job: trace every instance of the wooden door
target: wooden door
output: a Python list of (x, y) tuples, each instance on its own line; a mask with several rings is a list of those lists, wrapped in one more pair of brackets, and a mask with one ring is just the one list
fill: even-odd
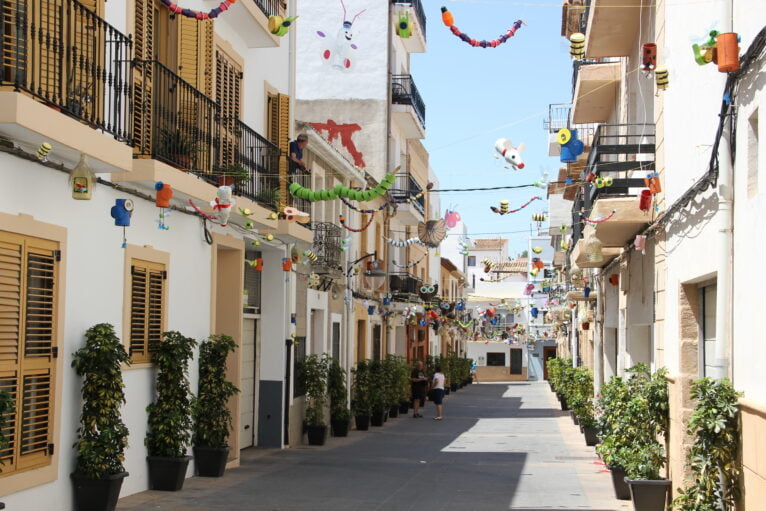
[(245, 319), (243, 323), (243, 338), (241, 358), (241, 401), (240, 424), (240, 450), (254, 445), (254, 427), (256, 414), (255, 395), (256, 351), (257, 319)]
[(510, 351), (510, 373), (513, 375), (522, 375), (522, 349), (516, 348), (512, 348)]
[(556, 358), (557, 348), (555, 347), (544, 347), (543, 358), (544, 379), (547, 380), (548, 378), (548, 368), (547, 366), (550, 359)]

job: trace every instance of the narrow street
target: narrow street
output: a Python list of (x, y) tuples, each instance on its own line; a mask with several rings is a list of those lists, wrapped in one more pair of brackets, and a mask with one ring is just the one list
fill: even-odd
[(444, 421), (433, 421), (434, 407), (428, 403), (423, 419), (403, 418), (390, 419), (383, 427), (364, 432), (351, 431), (349, 438), (330, 438), (324, 447), (302, 447), (285, 450), (252, 450), (243, 452), (242, 467), (228, 471), (222, 479), (193, 478), (187, 480), (183, 491), (176, 493), (148, 491), (120, 500), (118, 510), (266, 510), (270, 511), (329, 510), (418, 510), (462, 511), (469, 510), (591, 510), (598, 511), (630, 509), (630, 503), (613, 499), (610, 476), (599, 463), (593, 447), (586, 447), (582, 436), (566, 412), (562, 412), (545, 382), (520, 383), (471, 385), (446, 397)]

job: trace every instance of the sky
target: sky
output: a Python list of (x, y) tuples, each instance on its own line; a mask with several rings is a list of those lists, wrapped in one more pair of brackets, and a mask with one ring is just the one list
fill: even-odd
[[(547, 133), (543, 128), (549, 104), (569, 102), (571, 97), (571, 61), (568, 54), (568, 42), (560, 35), (561, 17), (561, 0), (423, 0), (427, 21), (427, 53), (411, 55), (411, 73), (426, 105), (426, 147), (430, 154), (430, 163), (439, 178), (439, 188), (470, 188), (528, 184), (541, 179), (543, 172), (549, 172), (549, 179), (555, 180), (560, 166), (558, 157), (548, 157)], [(510, 239), (510, 255), (514, 256), (526, 249), (528, 236), (535, 225), (531, 215), (547, 210), (546, 191), (538, 188), (523, 188), (514, 190), (440, 193), (442, 210), (450, 206), (458, 211), (473, 238), (506, 237)], [(453, 35), (442, 22), (440, 8), (443, 4), (451, 11), (460, 30), (473, 38), (491, 40), (506, 32), (518, 18), (526, 23), (504, 44), (496, 48), (474, 48)], [(499, 138), (508, 138), (516, 146), (522, 142), (527, 145), (523, 155), (525, 168), (516, 171), (504, 168), (500, 160), (494, 158), (494, 143)], [(517, 213), (502, 216), (491, 212), (489, 207), (506, 198), (512, 210), (536, 195), (543, 198)]]

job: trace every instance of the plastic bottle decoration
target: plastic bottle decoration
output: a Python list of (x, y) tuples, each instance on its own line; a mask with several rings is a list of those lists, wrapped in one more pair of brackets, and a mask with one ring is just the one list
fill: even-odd
[(524, 293), (522, 293), (526, 296), (530, 296), (532, 293), (535, 287), (535, 285), (533, 284), (527, 284), (527, 285), (524, 290)]
[(652, 194), (657, 194), (662, 191), (661, 186), (659, 175), (656, 171), (648, 174), (644, 181), (645, 186), (647, 187)]
[(693, 44), (692, 47), (695, 61), (698, 65), (703, 66), (708, 64), (717, 60), (717, 47), (717, 38), (720, 33), (716, 30), (712, 30), (708, 33), (709, 37), (702, 45), (697, 44)]
[(269, 32), (279, 37), (282, 37), (287, 34), (293, 23), (299, 16), (290, 17), (286, 17), (271, 15), (269, 17), (268, 24)]
[(164, 5), (172, 12), (176, 14), (180, 14), (188, 18), (200, 20), (215, 19), (223, 12), (229, 9), (231, 5), (237, 1), (235, 0), (225, 0), (220, 3), (218, 7), (212, 9), (208, 12), (201, 12), (186, 8), (183, 8), (178, 5), (171, 2), (171, 0), (161, 0)]
[(655, 76), (657, 88), (660, 90), (666, 90), (669, 85), (669, 73), (666, 67), (657, 67), (655, 71)]
[(581, 323), (581, 329), (584, 330), (589, 330), (589, 322), (587, 321), (585, 321)]
[(246, 260), (246, 263), (252, 268), (256, 271), (262, 272), (263, 268), (263, 259), (261, 258), (257, 258), (253, 260)]
[(286, 258), (282, 258), (282, 267), (283, 271), (288, 272), (292, 270), (292, 260), (291, 258), (285, 257)]
[(585, 298), (589, 298), (591, 292), (591, 288), (587, 286), (583, 288), (583, 294)]
[(726, 73), (730, 73), (739, 70), (739, 36), (735, 33), (730, 32), (718, 34), (716, 38), (717, 62), (719, 72)]
[(43, 142), (39, 147), (37, 151), (36, 156), (41, 162), (48, 162), (48, 155), (52, 149), (52, 145), (47, 142)]
[(586, 261), (593, 263), (599, 263), (603, 261), (603, 246), (599, 238), (594, 234), (586, 240), (584, 252)]
[(168, 214), (165, 209), (170, 208), (170, 201), (173, 195), (173, 191), (170, 185), (160, 181), (155, 183), (156, 196), (155, 205), (160, 209), (158, 225), (158, 229), (163, 230), (168, 230), (169, 228), (165, 223), (165, 219)]
[(412, 24), (410, 20), (408, 11), (404, 11), (399, 13), (399, 17), (396, 28), (398, 36), (404, 39), (410, 38), (412, 34)]
[(536, 254), (541, 254), (543, 250), (542, 247), (536, 246), (532, 248), (532, 252)]
[(70, 175), (70, 184), (72, 191), (72, 198), (78, 200), (91, 200), (93, 191), (97, 180), (87, 162), (85, 154), (81, 154), (78, 163), (72, 171)]
[(609, 278), (609, 281), (611, 285), (616, 286), (619, 284), (619, 275), (617, 274), (611, 274)]
[(292, 264), (297, 265), (301, 264), (302, 262), (301, 254), (295, 246), (291, 250), (290, 257)]
[(652, 43), (643, 43), (642, 62), (641, 70), (648, 72), (654, 71), (656, 67), (657, 52), (657, 48), (656, 44)]
[(348, 237), (341, 239), (341, 242), (340, 251), (343, 252), (347, 251), (350, 247), (351, 241), (352, 240)]
[(303, 253), (304, 259), (305, 257), (304, 264), (308, 264), (309, 262), (313, 263), (317, 263), (318, 258), (317, 254), (311, 250), (305, 250)]
[(539, 258), (536, 257), (532, 259), (532, 267), (537, 270), (543, 269), (544, 267), (544, 262)]
[(560, 146), (561, 144), (560, 161), (563, 163), (573, 163), (577, 161), (579, 155), (581, 155), (584, 151), (584, 144), (578, 137), (578, 131), (575, 129), (570, 130), (565, 127), (557, 132), (557, 140)]
[(590, 183), (594, 181), (597, 177), (597, 176), (594, 172), (590, 172), (586, 175), (585, 180), (586, 182)]
[(334, 200), (341, 198), (358, 201), (368, 201), (373, 200), (387, 193), (395, 181), (395, 174), (389, 173), (384, 176), (382, 181), (373, 189), (361, 191), (350, 188), (340, 184), (331, 189), (317, 190), (313, 190), (306, 188), (295, 182), (291, 183), (288, 189), (291, 195), (295, 197), (313, 202), (319, 201)]
[(532, 215), (532, 220), (536, 222), (541, 223), (546, 221), (546, 217), (545, 213), (537, 213)]
[(308, 287), (315, 290), (319, 289), (321, 285), (321, 278), (318, 274), (314, 273), (311, 273), (308, 279)]
[(455, 228), (458, 222), (462, 221), (461, 220), (460, 214), (456, 211), (448, 209), (447, 208), (444, 219), (446, 227), (449, 229)]
[(367, 311), (369, 316), (375, 314), (375, 306), (373, 305), (368, 305)]
[(641, 211), (647, 212), (651, 209), (652, 201), (653, 196), (651, 191), (649, 189), (645, 189), (641, 191), (639, 198), (639, 207)]
[(646, 237), (645, 235), (636, 235), (636, 237), (634, 241), (634, 245), (635, 249), (642, 252), (643, 253), (645, 253)]
[(503, 214), (507, 214), (509, 210), (509, 201), (504, 199), (500, 201), (500, 213)]
[(584, 56), (585, 52), (585, 44), (586, 36), (582, 33), (577, 33), (571, 34), (570, 39), (570, 57), (574, 60), (582, 60)]
[(494, 265), (494, 264), (490, 259), (486, 258), (481, 261), (482, 265), (483, 264), (485, 273), (489, 273)]
[(514, 170), (524, 169), (525, 165), (520, 154), (525, 150), (525, 144), (521, 143), (518, 147), (514, 147), (511, 141), (502, 137), (495, 142), (495, 149), (499, 155), (503, 157), (510, 166), (506, 166), (506, 168), (513, 167)]
[(295, 208), (291, 207), (285, 207), (282, 212), (282, 216), (285, 220), (289, 222), (308, 223), (310, 220), (310, 215)]
[(539, 311), (537, 307), (532, 307), (530, 311), (531, 315), (533, 318), (537, 318), (539, 314)]
[(613, 178), (611, 177), (604, 177), (598, 176), (594, 181), (594, 185), (599, 189), (612, 186), (613, 182)]
[(235, 202), (232, 196), (232, 188), (229, 186), (220, 186), (217, 191), (217, 197), (209, 203), (213, 209), (217, 214), (217, 217), (221, 226), (225, 227), (228, 225), (228, 221)]
[(442, 20), (445, 26), (450, 27), (454, 25), (454, 17), (450, 11), (445, 7), (441, 7), (442, 16)]
[(126, 248), (126, 227), (130, 226), (130, 221), (134, 207), (134, 202), (130, 199), (116, 199), (115, 204), (110, 211), (111, 216), (115, 221), (115, 226), (123, 227), (123, 242), (121, 248)]

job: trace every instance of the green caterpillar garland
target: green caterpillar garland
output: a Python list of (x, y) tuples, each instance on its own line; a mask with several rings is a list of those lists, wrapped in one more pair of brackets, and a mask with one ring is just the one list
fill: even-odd
[(306, 188), (295, 182), (291, 183), (289, 187), (290, 194), (295, 197), (313, 202), (319, 201), (334, 200), (342, 198), (358, 201), (360, 202), (373, 200), (385, 194), (393, 186), (395, 178), (395, 174), (387, 173), (384, 178), (375, 188), (362, 191), (353, 189), (343, 185), (338, 185), (332, 189), (316, 190), (316, 191)]

